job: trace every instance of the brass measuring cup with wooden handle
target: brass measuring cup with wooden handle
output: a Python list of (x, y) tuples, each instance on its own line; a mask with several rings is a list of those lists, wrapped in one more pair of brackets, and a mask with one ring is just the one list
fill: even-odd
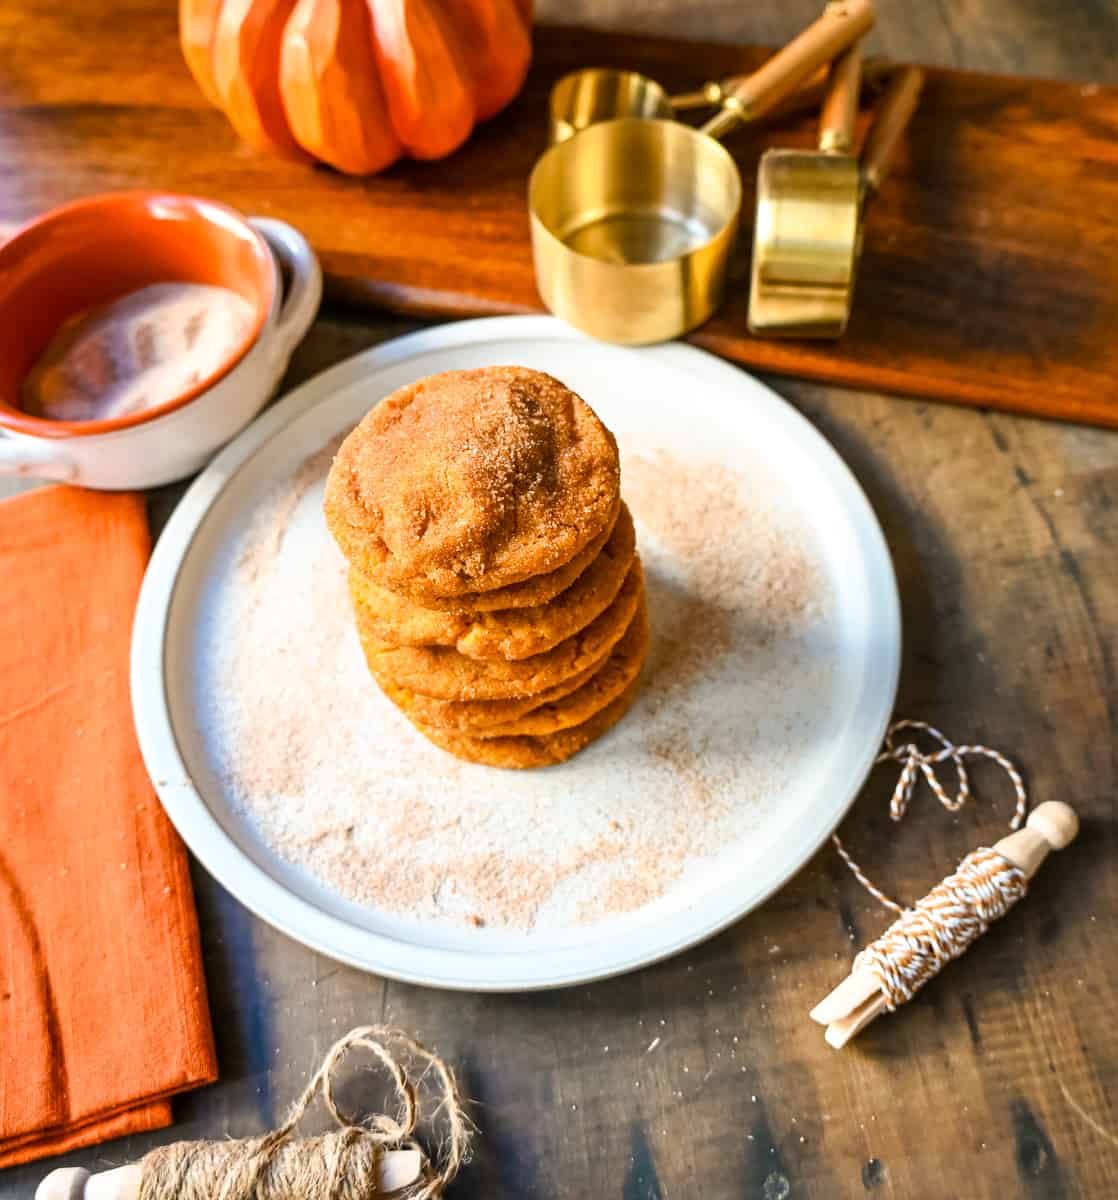
[[(673, 120), (678, 112), (705, 107), (717, 108), (747, 76), (737, 76), (706, 84), (691, 92), (671, 94), (653, 79), (636, 71), (611, 68), (586, 68), (565, 75), (554, 84), (549, 97), (549, 144), (564, 141), (596, 123), (626, 116)], [(768, 117), (784, 116), (814, 111), (823, 100), (827, 78), (827, 69), (819, 69), (804, 83), (768, 111)], [(863, 62), (862, 85), (875, 86), (894, 66), (885, 57), (875, 56)]]
[(829, 4), (821, 17), (753, 74), (736, 83), (717, 114), (699, 130), (672, 121), (635, 117), (616, 118), (591, 125), (574, 137), (551, 146), (536, 164), (529, 181), (529, 207), (537, 285), (546, 307), (575, 327), (604, 340), (632, 345), (671, 339), (705, 321), (721, 301), (727, 261), (736, 233), (741, 201), (741, 182), (736, 163), (716, 139), (742, 123), (757, 119), (868, 30), (875, 20), (871, 0), (843, 0)]
[(854, 47), (833, 65), (820, 125), (819, 151), (769, 150), (762, 158), (759, 168), (749, 314), (750, 331), (763, 336), (837, 338), (844, 332), (850, 314), (867, 202), (880, 186), (895, 147), (914, 110), (923, 81), (923, 73), (913, 66), (896, 71), (879, 105), (859, 161), (851, 153), (856, 112), (858, 48)]

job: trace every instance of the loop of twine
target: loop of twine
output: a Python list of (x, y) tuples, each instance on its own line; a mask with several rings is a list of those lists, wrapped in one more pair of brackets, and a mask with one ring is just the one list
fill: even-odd
[[(379, 1025), (355, 1028), (334, 1044), (279, 1128), (259, 1137), (223, 1142), (183, 1142), (151, 1151), (144, 1159), (138, 1200), (333, 1200), (366, 1200), (379, 1194), (379, 1163), (385, 1150), (420, 1149), (413, 1138), (422, 1114), (417, 1088), (431, 1073), (440, 1098), (429, 1119), (441, 1118), (447, 1133), (436, 1163), (426, 1161), (419, 1180), (396, 1194), (403, 1200), (436, 1200), (468, 1159), (472, 1130), (451, 1069), (437, 1056), (399, 1031)], [(348, 1052), (359, 1047), (372, 1054), (392, 1082), (396, 1114), (379, 1113), (358, 1121), (342, 1112), (334, 1098), (334, 1075)], [(294, 1139), (292, 1134), (316, 1097), (320, 1097), (339, 1129), (317, 1137)], [(391, 1046), (399, 1046), (409, 1059), (423, 1065), (419, 1078), (414, 1084)]]
[[(902, 770), (890, 801), (890, 818), (895, 822), (902, 820), (912, 797), (917, 780), (921, 775), (945, 809), (954, 813), (963, 807), (971, 795), (969, 779), (965, 763), (965, 757), (986, 757), (1001, 766), (1010, 778), (1016, 794), (1016, 806), (1009, 824), (1011, 831), (1020, 828), (1026, 816), (1028, 804), (1024, 782), (1017, 768), (1000, 752), (981, 744), (956, 746), (939, 730), (922, 721), (901, 720), (891, 725), (886, 735), (883, 748), (874, 761), (875, 766), (889, 761), (901, 764)], [(837, 852), (862, 886), (884, 906), (899, 914), (905, 913), (906, 908), (879, 889), (846, 850), (838, 835), (834, 833), (832, 840)], [(905, 729), (924, 733), (939, 743), (939, 748), (925, 753), (913, 742), (897, 745), (894, 738)], [(958, 786), (954, 796), (949, 795), (936, 774), (935, 767), (947, 761), (953, 762)]]
[[(995, 850), (983, 847), (968, 855), (951, 874), (914, 905), (904, 908), (882, 892), (863, 872), (835, 834), (834, 847), (863, 887), (884, 905), (900, 915), (884, 934), (857, 955), (851, 970), (873, 973), (891, 1011), (907, 1001), (950, 960), (959, 956), (1027, 892), (1027, 878), (1021, 870)], [(983, 745), (954, 746), (939, 730), (923, 722), (903, 720), (892, 724), (874, 766), (888, 761), (901, 764), (902, 769), (890, 802), (890, 818), (897, 823), (904, 817), (918, 779), (922, 776), (945, 809), (958, 812), (971, 796), (965, 758), (986, 757), (1004, 768), (1015, 789), (1016, 803), (1009, 829), (1019, 829), (1027, 813), (1027, 795), (1022, 777), (1014, 765), (1001, 753)], [(906, 729), (925, 734), (939, 744), (937, 750), (923, 751), (912, 741), (897, 745), (896, 736)], [(955, 769), (957, 789), (952, 797), (935, 774), (937, 765), (950, 761)]]

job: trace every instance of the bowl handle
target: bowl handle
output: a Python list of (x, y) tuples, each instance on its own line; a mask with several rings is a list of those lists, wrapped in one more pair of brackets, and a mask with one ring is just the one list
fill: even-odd
[(272, 218), (252, 217), (249, 222), (265, 240), (282, 266), (286, 267), (289, 277), (287, 293), (280, 308), (276, 324), (276, 347), (285, 362), (309, 328), (317, 313), (322, 297), (322, 273), (317, 257), (307, 241), (294, 227)]
[(76, 481), (78, 473), (77, 464), (51, 443), (28, 439), (9, 437), (0, 432), (0, 476), (18, 476), (68, 482)]

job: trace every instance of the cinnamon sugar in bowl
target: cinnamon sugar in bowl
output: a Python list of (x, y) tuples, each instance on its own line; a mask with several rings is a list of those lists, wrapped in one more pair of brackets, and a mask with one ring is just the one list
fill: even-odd
[[(321, 274), (312, 251), (297, 231), (275, 220), (248, 220), (226, 206), (204, 199), (156, 192), (124, 192), (86, 198), (35, 219), (0, 247), (0, 474), (26, 474), (112, 489), (155, 486), (193, 473), (260, 410), (283, 374), (288, 357), (315, 315), (321, 294)], [(281, 264), (291, 280), (285, 297)]]

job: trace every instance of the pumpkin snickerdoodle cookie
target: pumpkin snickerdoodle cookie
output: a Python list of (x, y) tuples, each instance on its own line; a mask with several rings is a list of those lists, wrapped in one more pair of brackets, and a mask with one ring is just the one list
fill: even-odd
[(626, 632), (603, 663), (582, 686), (562, 698), (543, 704), (522, 717), (491, 728), (475, 735), (484, 738), (519, 736), (546, 736), (584, 723), (619, 696), (639, 674), (644, 663), (649, 641), (647, 609), (643, 599)]
[(534, 735), (553, 732), (583, 722), (615, 698), (641, 669), (647, 650), (649, 635), (646, 606), (643, 600), (620, 641), (591, 667), (543, 693), (521, 699), (459, 702), (435, 700), (398, 687), (385, 677), (377, 679), (382, 691), (417, 726), (430, 727), (480, 738), (521, 734)]
[(361, 575), (416, 599), (453, 597), (505, 587), (558, 569), (602, 533), (616, 517), (619, 489), (617, 442), (585, 402), (551, 375), (513, 366), (442, 373), (407, 386), (381, 401), (344, 440), (329, 474), (324, 505), (327, 525), (345, 556)]
[(399, 685), (421, 694), (448, 700), (490, 700), (529, 696), (549, 688), (584, 670), (622, 639), (643, 595), (644, 581), (639, 558), (634, 558), (618, 595), (602, 614), (581, 630), (544, 653), (520, 660), (473, 660), (448, 647), (394, 647), (381, 642), (369, 628), (365, 606), (359, 598), (353, 597), (357, 628), (368, 661), (374, 662), (373, 675), (386, 674)]
[(639, 685), (637, 676), (618, 697), (581, 724), (546, 735), (478, 738), (423, 726), (416, 726), (431, 742), (459, 758), (474, 763), (510, 769), (523, 769), (555, 765), (568, 759), (604, 734), (623, 717), (635, 700)]
[(619, 515), (619, 507), (608, 527), (566, 563), (552, 571), (529, 578), (518, 583), (484, 592), (465, 593), (454, 597), (423, 597), (421, 603), (425, 608), (456, 613), (479, 613), (539, 606), (548, 602), (572, 585), (577, 579), (599, 555), (611, 535)]
[(478, 659), (522, 659), (543, 653), (591, 623), (611, 603), (620, 590), (635, 553), (635, 532), (630, 512), (623, 505), (612, 534), (599, 555), (566, 590), (547, 603), (533, 608), (518, 608), (481, 613), (453, 613), (425, 608), (350, 571), (350, 591), (362, 608), (364, 630), (389, 645), (451, 646), (467, 657)]
[(382, 692), (417, 725), (429, 725), (447, 730), (480, 736), (493, 727), (509, 723), (532, 712), (536, 708), (557, 700), (575, 691), (588, 681), (605, 662), (612, 651), (607, 651), (587, 669), (544, 691), (531, 696), (496, 700), (451, 701), (425, 696), (395, 684), (379, 667), (375, 655), (368, 656), (369, 668)]

